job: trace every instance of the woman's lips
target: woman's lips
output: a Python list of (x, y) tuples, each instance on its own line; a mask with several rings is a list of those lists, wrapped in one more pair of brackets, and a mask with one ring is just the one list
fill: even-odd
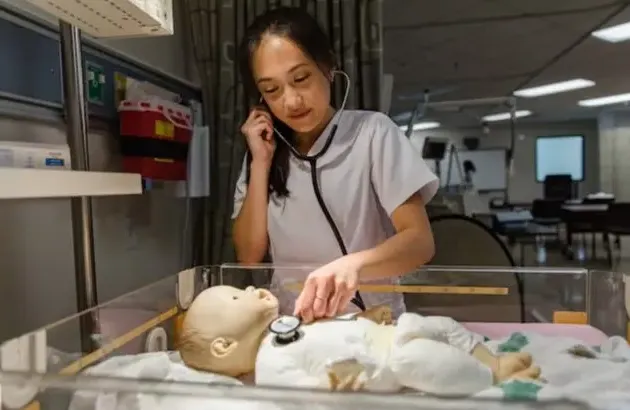
[(312, 110), (309, 110), (302, 113), (297, 114), (293, 114), (289, 115), (290, 118), (294, 120), (297, 120), (305, 118), (311, 111)]

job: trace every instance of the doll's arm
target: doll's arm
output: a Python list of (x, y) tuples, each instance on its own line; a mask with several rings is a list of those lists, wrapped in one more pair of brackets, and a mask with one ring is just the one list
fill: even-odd
[(298, 360), (289, 354), (274, 355), (274, 360), (258, 360), (256, 371), (256, 384), (260, 385), (302, 388), (324, 389), (334, 391), (359, 391), (363, 386), (363, 367), (354, 361), (341, 361), (337, 363), (333, 363), (327, 367), (325, 375), (314, 375), (309, 373), (305, 366), (301, 366)]
[(319, 378), (309, 374), (298, 362), (291, 354), (278, 354), (279, 352), (274, 349), (273, 357), (264, 357), (268, 355), (259, 355), (256, 365), (256, 385), (292, 387), (301, 388), (321, 388), (326, 384)]

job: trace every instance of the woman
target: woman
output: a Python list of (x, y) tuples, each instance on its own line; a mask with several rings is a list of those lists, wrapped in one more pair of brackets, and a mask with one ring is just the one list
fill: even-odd
[(474, 186), (473, 177), (476, 172), (476, 168), (474, 164), (471, 160), (466, 160), (463, 162), (464, 180), (465, 184), (471, 187)]
[[(272, 10), (256, 18), (247, 31), (241, 49), (241, 69), (247, 92), (262, 104), (252, 109), (241, 130), (247, 139), (248, 151), (235, 192), (233, 238), (239, 263), (261, 263), (269, 248), (274, 263), (279, 266), (296, 265), (323, 266), (306, 276), (286, 278), (287, 271), (276, 272), (271, 285), (280, 300), (282, 313), (299, 315), (305, 322), (345, 312), (360, 282), (396, 283), (398, 277), (421, 266), (433, 257), (434, 243), (424, 205), (435, 193), (438, 183), (420, 156), (394, 123), (382, 113), (363, 111), (336, 111), (331, 105), (331, 85), (333, 81), (347, 81), (336, 73), (335, 55), (327, 37), (315, 19), (302, 9), (285, 7)], [(330, 135), (334, 124), (338, 126), (331, 145), (317, 162), (317, 179), (325, 202), (349, 253), (344, 256), (314, 193), (309, 163), (296, 158), (277, 136), (278, 131), (302, 153), (312, 155), (320, 152)], [(397, 315), (405, 310), (402, 295), (386, 294), (364, 294), (363, 299), (367, 307), (388, 303)], [(280, 282), (287, 279), (305, 281), (305, 286), (293, 306), (293, 297), (281, 288)]]

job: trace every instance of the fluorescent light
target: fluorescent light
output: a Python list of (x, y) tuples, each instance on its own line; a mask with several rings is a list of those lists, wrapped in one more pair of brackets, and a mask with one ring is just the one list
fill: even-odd
[(592, 33), (593, 36), (601, 40), (613, 43), (624, 42), (622, 41), (630, 40), (630, 22), (621, 24), (598, 30)]
[(585, 107), (597, 107), (606, 105), (610, 105), (622, 103), (630, 102), (630, 92), (625, 94), (614, 95), (584, 100), (578, 102), (578, 105)]
[(534, 87), (518, 90), (514, 92), (514, 95), (520, 97), (531, 98), (554, 94), (576, 90), (594, 86), (595, 84), (593, 81), (585, 79), (573, 79), (570, 80)]
[[(494, 122), (507, 120), (511, 120), (511, 115), (510, 111), (505, 113), (502, 113), (489, 115), (482, 118), (483, 121), (490, 122)], [(526, 117), (532, 115), (532, 111), (523, 110), (514, 112), (514, 118), (519, 118)]]
[[(417, 131), (426, 130), (437, 128), (441, 126), (441, 124), (437, 122), (421, 122), (419, 123), (415, 123), (412, 128), (413, 131)], [(399, 127), (404, 133), (408, 130), (408, 126), (404, 125)]]

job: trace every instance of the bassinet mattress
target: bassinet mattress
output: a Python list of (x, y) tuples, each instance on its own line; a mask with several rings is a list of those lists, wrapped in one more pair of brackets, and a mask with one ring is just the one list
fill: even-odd
[(591, 345), (599, 345), (609, 338), (605, 333), (589, 325), (558, 324), (546, 323), (498, 323), (476, 322), (463, 323), (469, 330), (487, 337), (491, 339), (497, 339), (506, 337), (516, 332), (522, 332), (538, 334), (544, 336), (558, 336), (574, 338)]

